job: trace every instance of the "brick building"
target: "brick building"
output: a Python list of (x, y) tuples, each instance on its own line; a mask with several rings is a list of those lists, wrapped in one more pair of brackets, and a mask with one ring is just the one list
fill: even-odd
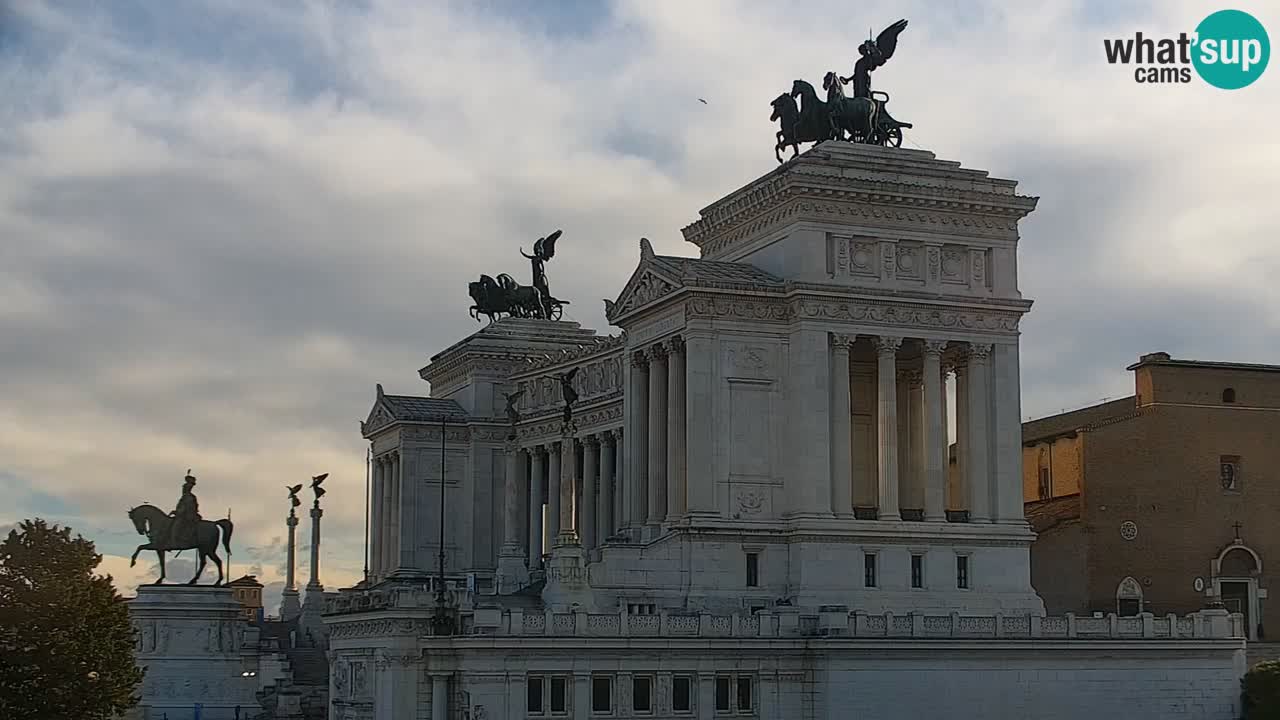
[(1098, 611), (1123, 614), (1191, 612), (1220, 601), (1230, 610), (1244, 613), (1251, 640), (1263, 639), (1265, 627), (1280, 628), (1280, 609), (1267, 602), (1269, 563), (1280, 561), (1280, 533), (1275, 530), (1280, 494), (1280, 366), (1179, 360), (1154, 352), (1127, 369), (1134, 372), (1135, 395), (1023, 424), (1024, 490), (1027, 517), (1038, 537), (1032, 547), (1032, 581), (1051, 613)]
[(227, 586), (233, 590), (234, 597), (241, 605), (244, 619), (249, 622), (260, 622), (263, 618), (263, 600), (262, 596), (264, 585), (258, 581), (254, 575), (246, 575), (228, 582)]

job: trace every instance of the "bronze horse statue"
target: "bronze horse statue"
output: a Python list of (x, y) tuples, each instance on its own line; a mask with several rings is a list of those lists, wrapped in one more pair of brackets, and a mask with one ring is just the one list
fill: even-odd
[(160, 585), (165, 581), (165, 552), (195, 549), (199, 552), (199, 565), (194, 577), (186, 583), (193, 586), (200, 577), (206, 565), (207, 559), (212, 559), (218, 571), (218, 581), (213, 585), (220, 586), (224, 580), (222, 563), (217, 553), (219, 535), (229, 558), (231, 553), (229, 544), (233, 530), (231, 519), (220, 519), (215, 521), (201, 520), (196, 527), (194, 543), (181, 543), (180, 547), (169, 546), (172, 518), (164, 511), (152, 505), (145, 504), (129, 509), (128, 515), (138, 533), (147, 537), (148, 542), (138, 546), (131, 558), (130, 567), (135, 566), (138, 554), (144, 550), (156, 551), (161, 573), (155, 584)]
[(775, 156), (779, 163), (784, 163), (781, 152), (789, 144), (792, 148), (794, 157), (799, 154), (798, 144), (810, 142), (820, 142), (833, 138), (830, 121), (818, 114), (812, 113), (802, 118), (802, 114), (792, 93), (783, 93), (772, 102), (773, 112), (770, 117), (770, 121), (779, 121), (781, 129), (776, 134)]
[(488, 316), (491, 323), (504, 314), (520, 318), (540, 317), (544, 311), (544, 297), (537, 287), (519, 285), (510, 275), (503, 273), (494, 278), (487, 275), (481, 275), (479, 281), (469, 283), (469, 293), (474, 302), (469, 311), (472, 317), (478, 321), (481, 314)]

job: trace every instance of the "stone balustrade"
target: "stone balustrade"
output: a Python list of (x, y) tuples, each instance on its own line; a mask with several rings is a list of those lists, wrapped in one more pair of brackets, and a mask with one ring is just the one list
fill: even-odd
[(1244, 636), (1243, 617), (1217, 608), (1183, 616), (1171, 615), (1159, 617), (1146, 613), (1128, 618), (1110, 614), (1101, 617), (1087, 616), (985, 615), (871, 614), (839, 608), (823, 608), (815, 615), (792, 611), (761, 612), (751, 615), (730, 615), (666, 613), (643, 615), (620, 613), (532, 613), (516, 610), (476, 608), (463, 622), (468, 634), (531, 636), (753, 638), (824, 637), (832, 638), (975, 639), (1058, 638), (1063, 639), (1184, 639), (1235, 638)]

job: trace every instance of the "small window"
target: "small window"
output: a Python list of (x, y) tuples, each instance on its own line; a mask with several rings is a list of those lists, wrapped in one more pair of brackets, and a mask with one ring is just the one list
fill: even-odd
[(554, 714), (562, 714), (567, 712), (567, 683), (565, 678), (561, 677), (553, 677), (550, 684), (551, 690), (551, 712)]
[(758, 561), (759, 557), (758, 553), (746, 553), (746, 587), (758, 587), (759, 578), (758, 577)]
[(691, 700), (692, 692), (692, 685), (690, 677), (679, 676), (673, 677), (673, 687), (672, 706), (673, 712), (691, 712), (692, 708)]
[(1220, 457), (1220, 482), (1224, 491), (1234, 492), (1239, 491), (1241, 458), (1240, 456), (1232, 455), (1224, 455)]
[(740, 712), (749, 712), (753, 706), (752, 682), (750, 677), (739, 677), (737, 680), (737, 710)]
[(875, 553), (864, 553), (864, 587), (873, 588), (877, 586), (877, 558)]
[(527, 680), (527, 701), (526, 712), (530, 714), (543, 714), (543, 689), (542, 678), (538, 677), (529, 677)]
[(1222, 402), (1228, 404), (1236, 402), (1236, 393), (1234, 388), (1227, 388), (1222, 391)]
[(651, 698), (652, 684), (652, 679), (648, 677), (637, 677), (633, 679), (633, 688), (632, 711), (646, 713), (652, 712), (652, 702)]
[(612, 711), (612, 681), (610, 677), (594, 677), (592, 680), (592, 711), (600, 713), (608, 713)]
[(731, 688), (730, 678), (726, 677), (717, 677), (715, 680), (715, 709), (719, 712), (727, 712), (730, 710)]
[(1051, 476), (1048, 468), (1039, 468), (1039, 488), (1038, 486), (1039, 499), (1044, 500), (1051, 498), (1052, 496)]
[(957, 581), (957, 588), (964, 589), (969, 589), (969, 557), (961, 555), (956, 557)]
[(918, 589), (923, 588), (923, 555), (913, 554), (911, 557), (911, 587)]

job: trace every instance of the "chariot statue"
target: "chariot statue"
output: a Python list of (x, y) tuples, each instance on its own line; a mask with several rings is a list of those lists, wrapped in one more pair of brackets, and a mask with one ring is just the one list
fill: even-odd
[[(858, 47), (860, 57), (855, 64), (852, 76), (844, 77), (833, 71), (827, 72), (823, 79), (824, 101), (810, 83), (800, 79), (794, 81), (790, 92), (781, 94), (772, 102), (773, 112), (770, 119), (779, 122), (780, 128), (776, 134), (775, 156), (779, 163), (783, 162), (782, 151), (790, 144), (794, 156), (799, 155), (799, 143), (841, 140), (895, 147), (902, 146), (902, 128), (911, 128), (912, 124), (896, 121), (887, 111), (888, 94), (871, 90), (871, 73), (889, 60), (896, 50), (898, 36), (907, 26), (907, 20), (899, 20), (873, 39), (869, 38)], [(853, 97), (846, 97), (843, 87), (853, 83)]]
[(563, 306), (570, 303), (556, 298), (551, 294), (545, 271), (545, 264), (554, 257), (556, 242), (563, 233), (560, 229), (534, 242), (532, 255), (521, 250), (521, 255), (531, 261), (532, 285), (521, 285), (511, 276), (505, 273), (492, 277), (483, 273), (478, 280), (469, 284), (469, 293), (474, 303), (469, 309), (472, 317), (478, 321), (481, 314), (487, 316), (492, 323), (503, 316), (551, 320), (560, 320), (563, 314)]

